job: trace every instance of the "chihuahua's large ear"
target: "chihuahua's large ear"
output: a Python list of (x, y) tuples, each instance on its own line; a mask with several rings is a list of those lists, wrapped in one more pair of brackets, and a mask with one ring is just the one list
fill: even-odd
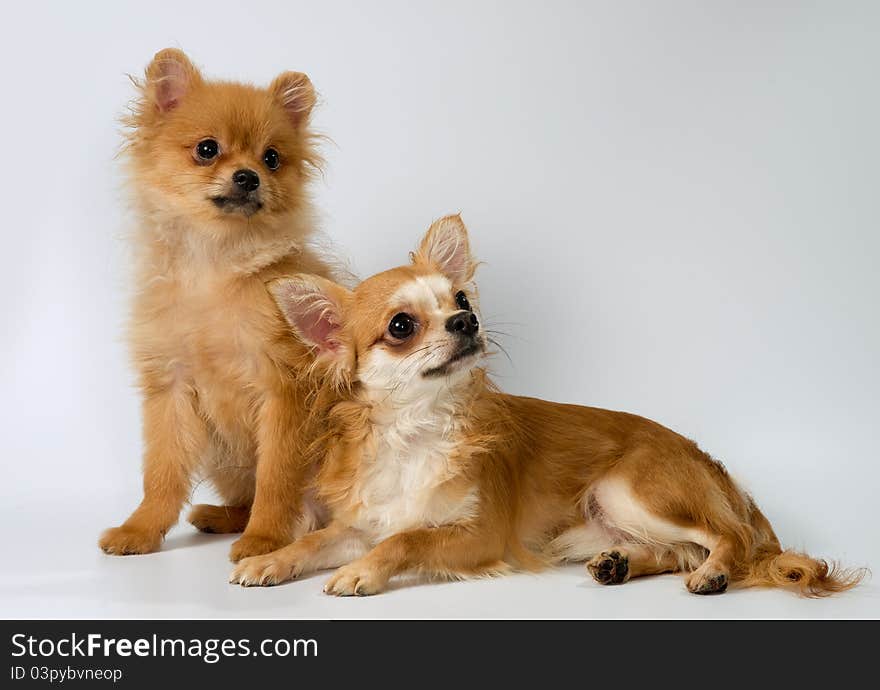
[(315, 349), (318, 355), (335, 358), (341, 354), (343, 344), (340, 338), (345, 305), (351, 294), (347, 289), (321, 277), (308, 274), (297, 274), (290, 277), (275, 279), (268, 284), (268, 288), (285, 318), (299, 338), (309, 346)]
[(435, 266), (457, 285), (469, 282), (473, 277), (477, 265), (471, 255), (467, 230), (459, 214), (442, 217), (433, 223), (422, 240), (417, 251), (411, 254), (413, 264), (426, 263)]
[(167, 112), (176, 108), (189, 91), (196, 85), (201, 82), (201, 75), (183, 51), (173, 48), (168, 48), (157, 53), (146, 69), (146, 81), (144, 86), (148, 99), (153, 102), (160, 112)]
[(307, 120), (316, 102), (317, 98), (314, 88), (308, 76), (302, 73), (289, 71), (281, 74), (273, 81), (270, 87), (271, 92), (283, 106), (294, 126), (298, 126)]

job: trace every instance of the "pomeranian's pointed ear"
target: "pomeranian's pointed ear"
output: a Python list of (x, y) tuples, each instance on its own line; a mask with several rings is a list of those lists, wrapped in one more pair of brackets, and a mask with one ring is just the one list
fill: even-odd
[(183, 51), (173, 48), (168, 48), (157, 53), (146, 69), (146, 79), (145, 88), (149, 99), (153, 101), (160, 112), (167, 112), (177, 107), (189, 91), (196, 85), (201, 82), (201, 75)]
[(321, 277), (307, 274), (298, 274), (293, 276), (273, 280), (268, 284), (268, 288), (285, 318), (299, 338), (309, 346), (316, 349), (318, 355), (326, 355), (334, 357), (341, 354), (343, 344), (340, 338), (345, 304), (351, 294), (347, 289)]
[(442, 217), (433, 223), (422, 240), (417, 251), (411, 254), (413, 264), (424, 263), (435, 266), (456, 284), (467, 283), (472, 279), (477, 266), (471, 255), (467, 230), (459, 214)]
[(302, 73), (289, 71), (281, 74), (271, 83), (270, 90), (283, 106), (294, 126), (298, 126), (307, 120), (317, 100), (316, 92), (308, 76)]

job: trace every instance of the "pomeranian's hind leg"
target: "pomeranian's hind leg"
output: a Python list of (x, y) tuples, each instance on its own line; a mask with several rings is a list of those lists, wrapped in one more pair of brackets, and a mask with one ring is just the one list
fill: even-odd
[(243, 532), (247, 524), (250, 513), (249, 507), (237, 506), (219, 506), (204, 504), (200, 504), (193, 507), (187, 519), (194, 526), (201, 531), (207, 533), (238, 533)]
[(593, 557), (587, 564), (588, 571), (596, 581), (602, 584), (621, 584), (635, 577), (677, 571), (679, 567), (679, 558), (672, 550), (641, 544), (619, 544)]
[(209, 447), (206, 457), (207, 472), (205, 477), (214, 487), (224, 505), (215, 505), (201, 504), (193, 506), (187, 519), (194, 526), (204, 533), (240, 533), (244, 531), (250, 516), (250, 507), (253, 502), (255, 487), (255, 461), (249, 449), (241, 449), (236, 453), (215, 437)]

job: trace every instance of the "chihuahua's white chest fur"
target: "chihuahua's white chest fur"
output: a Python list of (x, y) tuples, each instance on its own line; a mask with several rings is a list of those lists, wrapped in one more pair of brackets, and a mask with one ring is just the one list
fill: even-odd
[(364, 453), (355, 490), (360, 507), (354, 526), (367, 534), (375, 543), (404, 530), (446, 524), (473, 516), (478, 506), (478, 496), (475, 490), (464, 492), (449, 485), (456, 472), (450, 461), (456, 450), (454, 418), (450, 409), (436, 406), (433, 401), (411, 405), (377, 421), (373, 428), (373, 442)]

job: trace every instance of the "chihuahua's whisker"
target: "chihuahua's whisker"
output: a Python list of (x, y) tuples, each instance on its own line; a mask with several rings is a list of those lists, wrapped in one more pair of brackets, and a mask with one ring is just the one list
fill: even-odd
[(407, 355), (402, 359), (400, 363), (402, 364), (414, 356), (434, 346), (430, 344), (425, 346), (424, 346), (415, 350)]
[(484, 321), (483, 325), (484, 329), (493, 330), (497, 330), (501, 328), (508, 328), (511, 324), (502, 323), (496, 322)]
[(490, 319), (486, 318), (484, 322), (490, 325), (508, 325), (524, 327), (526, 325), (522, 322), (504, 321), (499, 321), (494, 319)]
[[(405, 381), (413, 370), (420, 367), (433, 352), (426, 352), (410, 360), (414, 355), (408, 356), (395, 366), (393, 378), (398, 381)], [(432, 346), (427, 346), (421, 350), (429, 350)]]
[(486, 329), (485, 333), (490, 335), (495, 336), (503, 337), (507, 339), (513, 339), (517, 341), (524, 342), (529, 342), (521, 336), (502, 331), (498, 331), (493, 329)]
[(496, 339), (490, 337), (486, 339), (491, 345), (499, 349), (505, 356), (512, 366), (514, 364), (512, 359), (505, 347), (499, 343)]
[(433, 343), (419, 348), (402, 359), (395, 367), (392, 377), (395, 382), (392, 386), (387, 389), (388, 395), (385, 399), (397, 393), (409, 380), (413, 371), (420, 369), (428, 362), (438, 348), (442, 347), (442, 344)]

